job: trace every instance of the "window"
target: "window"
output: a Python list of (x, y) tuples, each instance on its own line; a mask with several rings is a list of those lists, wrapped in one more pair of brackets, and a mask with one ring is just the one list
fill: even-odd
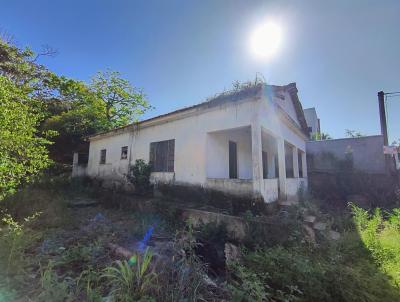
[(121, 148), (121, 160), (129, 158), (128, 157), (128, 146), (125, 146)]
[(293, 149), (290, 145), (285, 143), (285, 157), (286, 173), (286, 177), (289, 178), (294, 178), (293, 159)]
[(268, 177), (268, 156), (266, 151), (262, 151), (262, 157), (263, 173), (263, 179), (267, 179)]
[(314, 132), (313, 131), (312, 127), (308, 127), (308, 132), (310, 133)]
[(237, 174), (237, 146), (236, 142), (229, 141), (229, 178), (231, 179), (235, 179), (238, 177)]
[(174, 158), (175, 140), (174, 139), (170, 140), (163, 141), (150, 143), (150, 164), (152, 168), (152, 172), (174, 172)]
[(298, 159), (299, 173), (299, 177), (302, 178), (303, 178), (303, 171), (302, 156), (302, 151), (298, 150)]
[(106, 149), (102, 149), (100, 152), (100, 164), (105, 164), (106, 162)]

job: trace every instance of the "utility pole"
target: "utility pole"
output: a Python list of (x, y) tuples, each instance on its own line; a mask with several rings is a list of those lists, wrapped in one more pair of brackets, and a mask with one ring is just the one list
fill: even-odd
[(384, 97), (385, 93), (382, 91), (381, 91), (377, 93), (379, 94), (378, 95), (379, 110), (381, 129), (381, 134), (383, 135), (384, 141), (384, 145), (387, 146), (388, 144), (388, 136), (387, 129), (386, 114), (384, 101)]

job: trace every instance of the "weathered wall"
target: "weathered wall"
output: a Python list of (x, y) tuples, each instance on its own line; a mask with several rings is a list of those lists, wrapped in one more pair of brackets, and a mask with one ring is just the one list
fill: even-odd
[(208, 178), (229, 178), (229, 141), (236, 142), (237, 145), (238, 179), (252, 179), (252, 160), (251, 130), (249, 126), (244, 128), (234, 129), (226, 131), (220, 131), (207, 134), (207, 151), (206, 155), (207, 175)]
[[(91, 141), (89, 156), (89, 176), (107, 177), (110, 173), (121, 176), (128, 171), (128, 161), (120, 159), (121, 147), (128, 145), (128, 151), (131, 155), (131, 164), (137, 159), (143, 159), (148, 163), (150, 142), (175, 139), (175, 158), (174, 169), (176, 181), (197, 184), (205, 184), (207, 175), (206, 169), (207, 151), (207, 133), (241, 127), (249, 126), (250, 121), (254, 118), (258, 105), (257, 100), (249, 101), (245, 100), (226, 104), (210, 110), (202, 110), (196, 115), (136, 130), (131, 135), (127, 132)], [(238, 147), (239, 165), (239, 177), (252, 178), (247, 167), (249, 159), (247, 155), (249, 146), (249, 142), (242, 132), (236, 134), (232, 131), (233, 138), (241, 141)], [(99, 164), (101, 149), (107, 149), (107, 160), (105, 165)], [(228, 158), (228, 151), (224, 158)]]
[(336, 139), (317, 141), (311, 141), (307, 142), (307, 153), (309, 170), (314, 171), (331, 171), (337, 169), (334, 165), (335, 161), (332, 156), (343, 161), (348, 153), (353, 159), (354, 168), (355, 168), (361, 171), (372, 173), (385, 173), (385, 161), (383, 151), (383, 136), (379, 135), (355, 138), (350, 138)]
[[(285, 100), (275, 100), (268, 99), (263, 89), (257, 95), (239, 100), (224, 103), (215, 107), (193, 110), (183, 114), (178, 114), (175, 119), (170, 116), (162, 117), (152, 121), (139, 124), (136, 128), (132, 127), (101, 136), (92, 138), (89, 152), (88, 175), (94, 177), (117, 179), (123, 179), (128, 171), (129, 161), (132, 165), (136, 159), (142, 159), (148, 162), (150, 143), (164, 140), (175, 139), (175, 150), (174, 173), (166, 175), (153, 174), (152, 181), (157, 181), (157, 178), (172, 180), (178, 183), (201, 185), (207, 185), (207, 178), (229, 178), (229, 163), (228, 140), (237, 141), (238, 147), (238, 178), (243, 179), (253, 179), (253, 183), (259, 183), (259, 188), (253, 186), (254, 190), (262, 193), (272, 190), (268, 187), (266, 191), (262, 179), (254, 179), (253, 174), (255, 170), (253, 151), (262, 146), (261, 141), (261, 133), (264, 131), (276, 138), (287, 141), (301, 150), (305, 151), (305, 137), (301, 133), (293, 104), (289, 94), (285, 92)], [(279, 102), (280, 107), (287, 111), (288, 118), (284, 121), (280, 118), (275, 110), (275, 102)], [(121, 150), (122, 146), (128, 146), (128, 160), (121, 160)], [(100, 164), (100, 152), (103, 148), (107, 150), (106, 164)], [(259, 141), (256, 145), (252, 139), (252, 133), (260, 133)], [(262, 166), (260, 157), (257, 162), (257, 167)], [(273, 197), (267, 199), (275, 198), (275, 189), (272, 189)], [(274, 175), (271, 164), (270, 176)], [(262, 149), (269, 149), (264, 145)]]

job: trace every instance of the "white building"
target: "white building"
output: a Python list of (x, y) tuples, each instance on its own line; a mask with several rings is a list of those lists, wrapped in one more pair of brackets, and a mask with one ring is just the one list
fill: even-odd
[[(161, 182), (203, 186), (237, 195), (247, 195), (255, 197), (263, 197), (267, 203), (282, 198), (295, 198), (300, 187), (307, 188), (306, 142), (308, 138), (307, 126), (301, 104), (298, 98), (296, 84), (292, 83), (285, 86), (275, 86), (259, 84), (228, 93), (224, 93), (206, 102), (152, 118), (130, 125), (90, 137), (90, 145), (88, 165), (84, 172), (91, 177), (117, 181), (124, 181), (130, 165), (134, 164), (136, 159), (142, 159), (152, 164), (153, 170), (151, 178), (154, 183)], [(74, 175), (80, 174), (75, 155)]]
[(310, 132), (310, 138), (318, 133), (321, 133), (320, 126), (320, 120), (317, 115), (316, 111), (314, 107), (310, 108), (304, 109), (304, 115), (307, 123), (309, 134)]

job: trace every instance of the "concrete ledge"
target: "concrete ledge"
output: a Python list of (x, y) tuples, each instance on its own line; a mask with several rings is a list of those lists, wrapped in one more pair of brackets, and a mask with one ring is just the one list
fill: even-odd
[(205, 187), (212, 189), (217, 190), (238, 196), (253, 196), (253, 183), (251, 179), (235, 179), (215, 178), (207, 178)]

